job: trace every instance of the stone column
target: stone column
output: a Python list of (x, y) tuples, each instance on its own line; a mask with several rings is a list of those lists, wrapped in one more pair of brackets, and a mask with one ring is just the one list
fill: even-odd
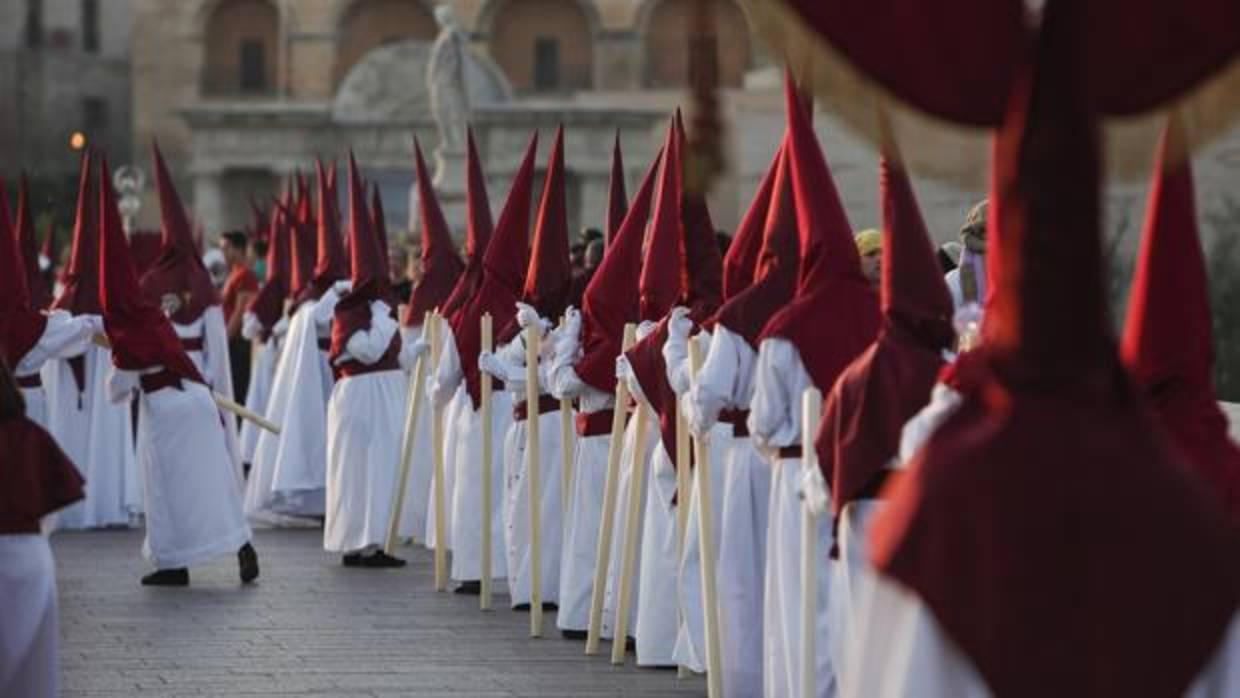
[(201, 224), (207, 235), (213, 235), (222, 230), (225, 223), (224, 216), (225, 198), (221, 178), (222, 172), (195, 172), (194, 177), (193, 197), (194, 207), (194, 216)]

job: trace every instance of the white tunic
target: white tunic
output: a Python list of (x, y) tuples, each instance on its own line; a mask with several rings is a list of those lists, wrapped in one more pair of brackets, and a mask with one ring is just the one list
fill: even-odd
[[(778, 448), (801, 444), (801, 396), (813, 383), (796, 349), (789, 341), (771, 337), (760, 344), (748, 427), (755, 444), (773, 466), (769, 509), (764, 609), (764, 695), (770, 698), (796, 695), (800, 684), (801, 664), (801, 549), (802, 507), (800, 496), (801, 460), (778, 458)], [(819, 697), (834, 696), (836, 692), (828, 618), (829, 588), (835, 571), (827, 558), (833, 541), (829, 517), (818, 517), (818, 552), (814, 559), (819, 560), (817, 600), (817, 685)]]
[[(143, 553), (158, 569), (192, 566), (220, 555), (233, 554), (252, 537), (243, 513), (240, 487), (225, 441), (225, 430), (209, 390), (200, 383), (185, 380), (180, 389), (169, 387), (150, 393), (139, 390), (139, 421), (137, 439), (137, 459), (144, 473), (146, 530)], [(114, 401), (126, 401), (139, 384), (138, 372), (113, 369), (108, 378), (109, 397)], [(154, 367), (142, 373), (156, 373), (161, 367)]]
[[(256, 414), (262, 415), (266, 413), (277, 364), (288, 330), (289, 322), (287, 317), (282, 317), (273, 327), (267, 339), (260, 342), (258, 349), (253, 354), (251, 375), (244, 406)], [(248, 419), (241, 422), (239, 441), (242, 461), (252, 465), (259, 437), (262, 430)], [(257, 317), (248, 311), (243, 318), (242, 336), (246, 339), (252, 341), (257, 339), (261, 330)]]
[[(324, 530), (324, 550), (337, 553), (359, 552), (370, 546), (382, 546), (386, 539), (400, 456), (407, 380), (400, 368), (343, 377), (335, 383), (328, 406), (327, 425), (326, 512)], [(348, 339), (344, 351), (336, 359), (337, 366), (351, 359), (371, 366), (381, 360), (398, 331), (398, 324), (390, 315), (390, 308), (383, 301), (372, 301), (370, 328), (353, 333)]]
[(83, 385), (80, 393), (70, 363), (71, 356), (44, 363), (42, 374), (48, 405), (48, 430), (85, 478), (85, 498), (61, 510), (56, 516), (57, 528), (74, 529), (128, 525), (133, 515), (141, 512), (142, 493), (141, 474), (136, 461), (131, 409), (128, 402), (117, 404), (109, 400), (105, 382), (111, 363), (110, 350), (88, 343), (82, 351)]
[[(445, 424), (445, 431), (455, 430), (454, 463), (445, 461), (445, 469), (455, 469), (455, 482), (451, 488), (449, 531), (452, 552), (451, 577), (458, 581), (477, 581), (481, 577), (482, 465), (482, 422), (480, 409), (475, 409), (466, 394), (453, 424)], [(503, 578), (507, 576), (506, 564), (503, 509), (504, 489), (502, 459), (503, 439), (512, 420), (512, 403), (507, 391), (495, 391), (492, 396), (492, 422), (491, 426), (492, 452), (491, 550), (492, 578)], [(431, 389), (432, 402), (442, 404), (464, 384), (464, 373), (453, 333), (449, 327), (443, 339), (442, 351)]]
[[(199, 318), (188, 324), (171, 323), (181, 339), (201, 338), (203, 349), (186, 351), (206, 382), (209, 389), (230, 399), (234, 398), (226, 325), (221, 306), (217, 304), (208, 307)], [(238, 478), (243, 478), (242, 458), (238, 437), (237, 417), (222, 408), (217, 408), (225, 426), (226, 446)]]
[(306, 302), (295, 311), (276, 368), (265, 417), (281, 427), (279, 435), (264, 431), (259, 435), (246, 494), (246, 511), (251, 515), (272, 512), (295, 515), (315, 516), (324, 514), (324, 494), (326, 483), (326, 449), (327, 403), (334, 383), (325, 351), (319, 349), (318, 339), (330, 336), (330, 322), (339, 296), (333, 287), (323, 294), (318, 302)]
[[(405, 499), (402, 505), (398, 534), (404, 538), (425, 537), (433, 465), (431, 457), (431, 408), (424, 383), (421, 387), (421, 405), (414, 433)], [(412, 353), (413, 345), (421, 338), (422, 330), (420, 326), (401, 326), (402, 346), (401, 365), (408, 375), (408, 382), (412, 384), (416, 359)], [(409, 385), (406, 389), (407, 400), (414, 397)], [(422, 359), (429, 366), (430, 357), (428, 351)], [(429, 368), (425, 371), (425, 380), (429, 380)]]
[(0, 695), (27, 698), (55, 698), (58, 694), (58, 621), (55, 565), (47, 539), (41, 534), (0, 535), (0, 616), (3, 620), (0, 624)]
[[(103, 330), (98, 321), (89, 316), (73, 316), (61, 309), (49, 312), (42, 335), (13, 368), (14, 375), (19, 378), (31, 376), (41, 378), (40, 371), (48, 361), (82, 354), (91, 341), (93, 334)], [(20, 389), (26, 405), (26, 415), (32, 421), (50, 431), (48, 420), (48, 407), (43, 386)]]

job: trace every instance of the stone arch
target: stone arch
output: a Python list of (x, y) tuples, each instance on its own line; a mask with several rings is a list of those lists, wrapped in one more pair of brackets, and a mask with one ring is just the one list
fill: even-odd
[(204, 58), (202, 76), (202, 92), (206, 95), (270, 95), (276, 91), (278, 77), (280, 16), (277, 7), (269, 0), (220, 0), (211, 6), (202, 8), (206, 11), (203, 34)]
[(521, 92), (550, 92), (589, 89), (593, 84), (593, 46), (599, 19), (592, 5), (576, 0), (493, 0), (481, 13), (478, 26), (487, 28), (489, 50), (493, 58), (505, 72), (514, 89)]
[[(643, 10), (643, 17), (639, 24), (644, 30), (644, 80), (647, 87), (658, 88), (676, 88), (689, 86), (690, 23), (695, 0), (649, 0)], [(727, 87), (740, 87), (752, 59), (752, 42), (747, 20), (739, 5), (729, 0), (722, 0), (712, 3), (715, 13), (717, 43), (717, 66), (720, 85)]]
[(368, 53), (377, 47), (407, 39), (430, 41), (438, 34), (438, 26), (431, 12), (421, 0), (355, 0), (343, 9), (337, 23), (337, 45), (334, 78), (336, 86), (348, 74), (349, 70)]

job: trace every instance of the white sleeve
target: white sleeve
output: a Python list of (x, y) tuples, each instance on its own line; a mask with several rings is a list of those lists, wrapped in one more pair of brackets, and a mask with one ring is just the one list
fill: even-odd
[(736, 348), (736, 337), (722, 328), (718, 328), (713, 335), (701, 370), (694, 380), (686, 399), (682, 401), (692, 431), (700, 436), (707, 433), (716, 422), (721, 411), (730, 404), (733, 392), (733, 384), (737, 378), (738, 358)]
[(698, 335), (686, 338), (670, 332), (662, 350), (669, 385), (677, 396), (681, 396), (685, 394), (691, 389), (692, 373), (688, 355), (688, 343), (697, 341), (701, 343), (710, 342), (713, 336), (703, 329)]
[(496, 363), (487, 371), (503, 382), (507, 391), (522, 399), (526, 391), (526, 362), (525, 331), (520, 331), (512, 340), (505, 344), (492, 354), (492, 358)]
[(428, 383), (428, 392), (434, 405), (442, 407), (450, 401), (464, 377), (462, 368), (454, 337), (450, 327), (445, 327), (445, 332), (441, 340), (442, 348), (438, 364)]
[(801, 432), (799, 415), (800, 397), (805, 389), (813, 385), (795, 347), (785, 339), (771, 338), (763, 341), (760, 347), (755, 374), (754, 393), (748, 420), (748, 428), (756, 446), (768, 452), (801, 443)]
[(243, 316), (241, 332), (242, 337), (247, 340), (253, 340), (258, 337), (262, 329), (262, 325), (256, 315), (250, 311), (246, 311)]
[(87, 349), (99, 327), (98, 322), (92, 318), (98, 316), (73, 316), (63, 310), (54, 310), (49, 314), (42, 334), (35, 344), (17, 364), (14, 368), (15, 375), (23, 376), (39, 372), (45, 362), (49, 360), (80, 355)]
[(617, 357), (616, 364), (616, 376), (618, 381), (623, 381), (633, 399), (638, 402), (644, 404), (648, 407), (649, 403), (645, 396), (640, 384), (626, 356), (622, 353)]
[(1223, 698), (1240, 695), (1240, 614), (1234, 614), (1224, 639), (1215, 653), (1213, 658), (1192, 685), (1186, 694), (1186, 698)]
[(324, 292), (322, 296), (316, 301), (312, 311), (312, 315), (316, 328), (321, 331), (330, 326), (333, 318), (335, 308), (340, 298), (334, 287)]
[(109, 366), (106, 381), (107, 399), (113, 403), (120, 403), (129, 399), (133, 391), (138, 388), (139, 380), (138, 372), (119, 369), (114, 366)]
[[(337, 363), (350, 357), (368, 365), (378, 362), (386, 352), (398, 329), (398, 323), (390, 317), (386, 304), (379, 302), (371, 306), (371, 317), (370, 328), (352, 333), (347, 341), (345, 350), (349, 357), (338, 357)], [(376, 305), (383, 305), (377, 309)]]
[(580, 355), (580, 341), (579, 332), (562, 332), (557, 335), (550, 360), (544, 363), (541, 377), (548, 392), (558, 399), (569, 399), (579, 396), (587, 386), (573, 368)]
[(936, 383), (932, 390), (930, 403), (924, 407), (905, 424), (901, 433), (897, 462), (891, 467), (902, 468), (931, 437), (941, 424), (957, 410), (963, 402), (962, 395), (947, 385)]

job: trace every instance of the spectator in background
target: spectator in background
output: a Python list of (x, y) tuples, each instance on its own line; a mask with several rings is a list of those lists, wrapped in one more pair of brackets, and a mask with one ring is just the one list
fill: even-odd
[(420, 254), (411, 254), (410, 249), (402, 244), (394, 244), (390, 246), (388, 263), (391, 288), (398, 304), (405, 304), (409, 300), (416, 275), (415, 268), (420, 269)]
[(881, 262), (882, 240), (881, 233), (876, 229), (865, 229), (855, 234), (854, 238), (860, 258), (862, 273), (875, 289), (879, 286), (881, 279)]
[(267, 274), (266, 263), (266, 259), (268, 251), (268, 240), (261, 238), (256, 238), (251, 241), (250, 250), (249, 265), (254, 271), (256, 278), (260, 280), (266, 280)]
[(251, 299), (258, 291), (258, 278), (250, 268), (248, 254), (249, 248), (247, 235), (240, 231), (229, 231), (221, 234), (221, 249), (228, 270), (228, 274), (222, 290), (222, 306), (229, 343), (229, 354), (235, 395), (245, 395), (248, 390), (251, 360), (251, 343), (241, 336), (242, 319)]

